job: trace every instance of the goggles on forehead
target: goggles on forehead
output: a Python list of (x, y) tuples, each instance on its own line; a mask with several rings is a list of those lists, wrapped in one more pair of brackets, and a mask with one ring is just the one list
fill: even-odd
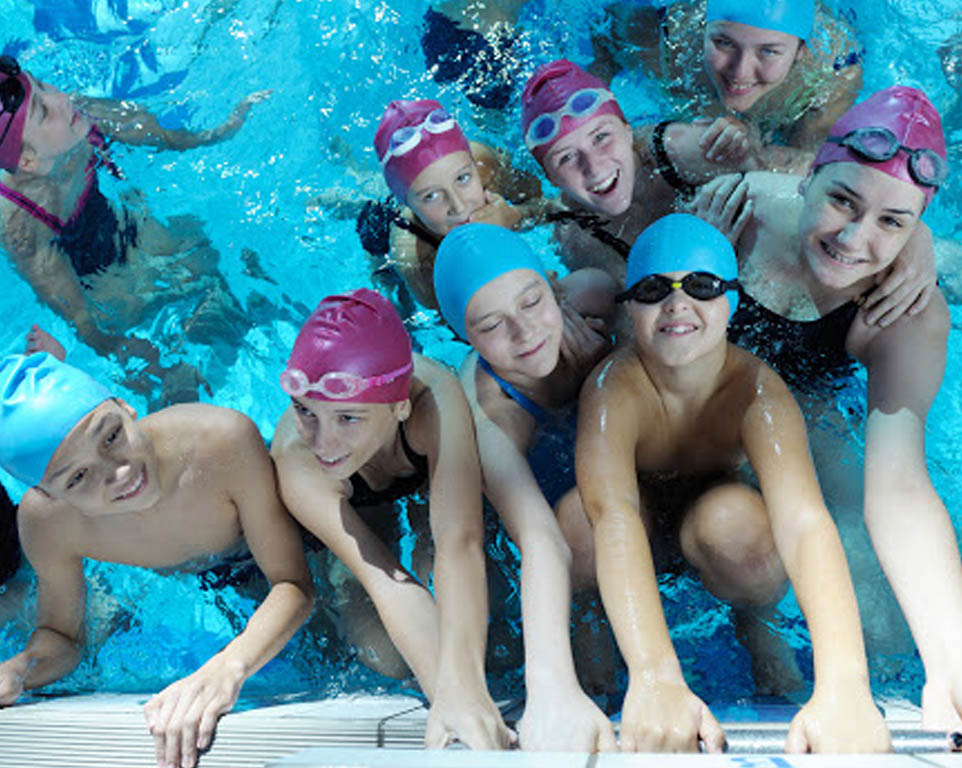
[(16, 59), (8, 55), (1, 55), (0, 60), (0, 72), (8, 76), (0, 85), (0, 104), (2, 108), (0, 114), (8, 113), (10, 117), (0, 139), (1, 147), (13, 122), (16, 113), (22, 104), (26, 95), (24, 87), (18, 76), (21, 74), (21, 69)]
[(405, 365), (387, 373), (369, 377), (364, 377), (354, 373), (330, 371), (311, 384), (304, 372), (299, 369), (288, 369), (281, 374), (280, 381), (282, 389), (289, 395), (300, 398), (311, 392), (318, 392), (328, 399), (337, 400), (352, 399), (368, 389), (390, 383), (409, 372), (414, 365), (410, 361)]
[(873, 162), (882, 162), (890, 160), (901, 150), (909, 156), (908, 170), (911, 176), (918, 184), (931, 187), (939, 187), (948, 176), (948, 167), (946, 161), (936, 152), (929, 148), (910, 148), (900, 143), (893, 132), (883, 127), (865, 127), (856, 129), (840, 137), (834, 136), (827, 137), (826, 141), (846, 147), (860, 158)]
[(692, 298), (701, 301), (706, 301), (718, 298), (731, 290), (736, 290), (739, 284), (737, 280), (726, 280), (707, 272), (692, 272), (677, 281), (660, 274), (652, 274), (641, 279), (633, 286), (615, 297), (616, 302), (635, 301), (646, 304), (656, 304), (662, 301), (675, 290), (680, 289)]
[(447, 132), (457, 126), (456, 120), (443, 108), (439, 107), (430, 112), (421, 123), (400, 127), (393, 132), (389, 141), (387, 150), (381, 161), (382, 168), (393, 158), (401, 156), (411, 151), (420, 143), (425, 133), (436, 134)]
[(537, 147), (551, 142), (559, 135), (563, 117), (584, 118), (594, 114), (603, 104), (615, 100), (615, 96), (605, 88), (586, 88), (574, 92), (568, 99), (562, 108), (553, 112), (541, 114), (530, 123), (524, 137), (527, 148), (532, 151)]

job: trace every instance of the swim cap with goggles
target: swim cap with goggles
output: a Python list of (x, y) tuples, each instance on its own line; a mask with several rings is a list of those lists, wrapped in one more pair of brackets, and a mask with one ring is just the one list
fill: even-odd
[(803, 40), (808, 40), (813, 31), (815, 11), (814, 0), (707, 0), (706, 22), (721, 20), (739, 23), (765, 30), (772, 30), (795, 36)]
[(519, 269), (530, 269), (547, 281), (547, 276), (538, 257), (521, 236), (503, 227), (484, 223), (470, 223), (454, 229), (442, 240), (434, 263), (434, 287), (442, 316), (459, 336), (466, 340), (466, 310), (471, 299), (480, 288), (505, 273)]
[(811, 170), (832, 162), (853, 162), (874, 168), (917, 187), (925, 194), (926, 206), (930, 203), (936, 190), (946, 179), (948, 172), (946, 144), (938, 111), (922, 91), (906, 86), (893, 86), (876, 93), (852, 107), (836, 121), (812, 163)]
[(10, 355), (0, 361), (0, 467), (31, 487), (39, 484), (56, 450), (72, 429), (90, 412), (112, 396), (108, 390), (83, 371), (61, 362), (47, 353), (41, 352), (27, 356), (18, 354)]
[[(738, 305), (737, 261), (733, 247), (725, 236), (716, 228), (694, 215), (678, 213), (665, 216), (657, 220), (641, 233), (630, 250), (628, 259), (626, 281), (627, 290), (617, 296), (616, 301), (621, 302), (630, 300), (648, 304), (656, 304), (668, 297), (673, 290), (681, 289), (689, 296), (700, 301), (709, 301), (725, 295), (728, 299), (731, 319)], [(679, 282), (665, 276), (669, 272), (688, 272)]]
[(469, 143), (457, 122), (436, 100), (407, 101), (397, 100), (390, 103), (382, 116), (374, 141), (375, 148), (387, 183), (393, 194), (402, 202), (406, 201), (408, 188), (422, 171), (436, 161), (450, 154), (461, 151), (470, 153)]
[(589, 74), (568, 60), (560, 59), (539, 67), (526, 84), (522, 96), (522, 130), (526, 145), (538, 162), (543, 164), (543, 158), (555, 142), (591, 119), (600, 115), (611, 114), (624, 121), (624, 115), (615, 97), (601, 80)]
[(22, 105), (29, 103), (32, 87), (26, 74), (22, 72), (16, 59), (8, 55), (1, 55), (0, 60), (0, 112), (0, 168), (12, 172), (17, 169), (22, 151), (22, 136), (28, 110), (20, 109)]
[(332, 295), (322, 300), (300, 330), (286, 368), (280, 377), (281, 386), (290, 396), (337, 402), (394, 403), (408, 399), (413, 364), (411, 340), (394, 306), (377, 292), (367, 289), (359, 289), (344, 295)]

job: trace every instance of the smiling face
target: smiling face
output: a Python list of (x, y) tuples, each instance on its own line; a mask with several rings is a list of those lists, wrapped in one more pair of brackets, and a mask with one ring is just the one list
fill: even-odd
[(337, 479), (347, 479), (361, 468), (379, 451), (392, 444), (397, 433), (399, 423), (410, 415), (410, 400), (389, 404), (325, 401), (304, 397), (291, 397), (298, 434), (317, 459), (319, 468), (326, 474)]
[(636, 166), (631, 127), (616, 116), (605, 114), (589, 120), (554, 143), (544, 157), (542, 164), (550, 181), (587, 209), (611, 217), (624, 213), (631, 206)]
[(540, 379), (553, 372), (558, 362), (562, 328), (561, 313), (550, 286), (539, 274), (529, 269), (515, 269), (496, 278), (480, 288), (468, 303), (465, 314), (468, 340), (477, 352), (500, 374), (528, 379)]
[(871, 167), (851, 162), (838, 162), (822, 166), (803, 183), (804, 206), (800, 219), (800, 239), (804, 262), (818, 283), (829, 288), (844, 289), (872, 276), (889, 266), (912, 234), (922, 212), (925, 198), (920, 189)]
[(485, 195), (476, 163), (468, 152), (460, 151), (448, 154), (432, 163), (418, 174), (408, 189), (406, 202), (425, 226), (437, 235), (444, 236), (452, 229), (468, 222), (471, 216), (485, 204)]
[(28, 110), (23, 132), (24, 150), (21, 157), (20, 167), (32, 173), (45, 174), (51, 170), (56, 160), (83, 141), (91, 126), (91, 122), (74, 108), (68, 96), (51, 85), (40, 81), (29, 75), (32, 86), (30, 101), (21, 108)]
[(135, 413), (124, 401), (107, 400), (84, 417), (63, 440), (51, 459), (39, 487), (52, 497), (66, 502), (88, 514), (99, 515), (122, 513), (149, 508), (160, 499), (159, 473), (152, 443), (137, 422)]
[(770, 92), (784, 81), (802, 50), (802, 41), (797, 37), (785, 33), (728, 21), (713, 21), (707, 25), (704, 41), (704, 66), (726, 108), (739, 112), (747, 111), (763, 96)]
[[(641, 356), (667, 367), (681, 367), (696, 360), (725, 343), (730, 310), (729, 300), (723, 295), (707, 301), (697, 300), (689, 296), (680, 288), (674, 290), (663, 300), (655, 304), (647, 304), (635, 301), (629, 301), (629, 309), (636, 345)], [(663, 273), (672, 280), (679, 281), (690, 272), (684, 271)]]

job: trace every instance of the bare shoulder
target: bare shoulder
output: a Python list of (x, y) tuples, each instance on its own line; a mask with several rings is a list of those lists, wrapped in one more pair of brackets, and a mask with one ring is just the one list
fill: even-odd
[(857, 314), (846, 340), (846, 350), (868, 367), (885, 357), (887, 362), (912, 359), (916, 360), (926, 353), (943, 358), (951, 323), (951, 317), (947, 303), (941, 292), (936, 291), (926, 308), (915, 316), (904, 315), (895, 322), (884, 328), (866, 323), (862, 311)]
[(642, 398), (638, 396), (650, 386), (650, 380), (640, 359), (630, 346), (626, 345), (615, 350), (599, 362), (586, 379), (581, 391), (580, 400), (582, 407), (606, 404), (616, 401), (623, 405), (633, 407), (639, 404)]
[(159, 450), (163, 452), (174, 452), (195, 464), (212, 462), (223, 463), (226, 458), (230, 464), (253, 451), (259, 453), (265, 450), (264, 442), (256, 426), (246, 415), (234, 409), (202, 403), (186, 403), (167, 407), (142, 419), (143, 428), (150, 434)]
[(418, 385), (432, 389), (436, 388), (447, 391), (455, 391), (463, 395), (460, 385), (456, 376), (447, 366), (437, 361), (416, 353), (413, 356), (412, 389), (412, 401), (417, 399)]
[(17, 518), (21, 544), (28, 558), (35, 563), (38, 557), (67, 556), (79, 553), (84, 537), (84, 517), (76, 508), (62, 501), (57, 500), (33, 487), (25, 493), (19, 504)]

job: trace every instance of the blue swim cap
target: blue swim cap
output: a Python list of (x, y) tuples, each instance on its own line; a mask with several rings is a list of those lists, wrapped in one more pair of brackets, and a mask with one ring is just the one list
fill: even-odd
[(506, 228), (484, 223), (473, 223), (457, 227), (444, 237), (438, 250), (434, 266), (434, 288), (442, 316), (461, 338), (466, 340), (465, 314), (468, 303), (477, 291), (495, 278), (516, 269), (529, 269), (548, 279), (539, 258), (521, 236)]
[(763, 29), (772, 30), (792, 35), (807, 41), (812, 32), (815, 12), (814, 0), (707, 0), (706, 22), (721, 20), (735, 22)]
[[(733, 280), (738, 278), (737, 260), (733, 247), (725, 236), (716, 228), (692, 214), (677, 213), (662, 217), (646, 228), (639, 236), (630, 250), (627, 267), (626, 288), (630, 289), (643, 278), (653, 274), (704, 271), (726, 280)], [(730, 305), (730, 318), (738, 306), (739, 295), (737, 289), (725, 293)]]
[(12, 475), (30, 486), (39, 484), (54, 452), (73, 427), (92, 410), (112, 396), (108, 390), (87, 374), (58, 360), (46, 352), (26, 356), (18, 354), (9, 355), (0, 362), (0, 465)]

